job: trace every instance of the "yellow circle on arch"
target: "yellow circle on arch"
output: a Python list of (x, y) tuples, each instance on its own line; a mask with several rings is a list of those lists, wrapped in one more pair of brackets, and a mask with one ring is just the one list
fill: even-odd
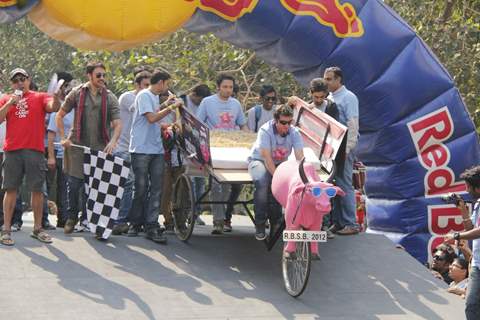
[(44, 25), (41, 29), (55, 38), (69, 43), (68, 39), (61, 39), (61, 31), (47, 30), (48, 22), (43, 20), (49, 19), (55, 22), (56, 26), (64, 25), (66, 30), (75, 30), (79, 32), (78, 36), (85, 34), (96, 39), (104, 39), (108, 41), (118, 41), (128, 43), (139, 43), (160, 38), (180, 28), (193, 14), (196, 8), (195, 4), (189, 1), (179, 0), (143, 0), (139, 1), (125, 0), (42, 0), (35, 9), (37, 13), (32, 20), (36, 24)]

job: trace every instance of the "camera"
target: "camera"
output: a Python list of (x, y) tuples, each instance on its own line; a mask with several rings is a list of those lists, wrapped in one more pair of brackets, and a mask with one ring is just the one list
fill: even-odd
[(445, 202), (449, 204), (454, 204), (457, 206), (458, 206), (460, 201), (464, 201), (464, 199), (459, 195), (455, 193), (449, 193), (445, 195), (440, 198)]

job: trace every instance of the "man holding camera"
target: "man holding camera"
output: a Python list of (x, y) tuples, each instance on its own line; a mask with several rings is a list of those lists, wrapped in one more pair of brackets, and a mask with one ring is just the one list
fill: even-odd
[(6, 120), (7, 126), (4, 148), (3, 173), (3, 189), (5, 189), (4, 204), (4, 224), (0, 239), (0, 244), (12, 246), (14, 242), (11, 237), (11, 222), (17, 196), (17, 192), (25, 175), (27, 190), (31, 191), (31, 199), (34, 216), (34, 228), (31, 236), (42, 242), (51, 243), (51, 237), (42, 229), (43, 199), (42, 189), (46, 179), (47, 165), (44, 155), (45, 119), (45, 114), (57, 111), (60, 106), (59, 94), (55, 94), (53, 100), (47, 93), (31, 91), (29, 89), (31, 80), (28, 74), (24, 69), (16, 68), (9, 74), (14, 94), (4, 96), (0, 101), (0, 123)]
[(468, 192), (475, 201), (473, 211), (471, 216), (465, 202), (462, 198), (457, 195), (453, 195), (455, 204), (461, 212), (465, 229), (463, 232), (456, 232), (449, 234), (445, 237), (445, 242), (464, 240), (473, 240), (472, 261), (466, 300), (466, 307), (465, 311), (467, 320), (480, 319), (480, 233), (480, 165), (467, 170), (459, 177), (465, 181)]

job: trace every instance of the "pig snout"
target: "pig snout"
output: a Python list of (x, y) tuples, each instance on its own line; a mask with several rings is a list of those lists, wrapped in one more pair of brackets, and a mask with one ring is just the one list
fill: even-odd
[(330, 199), (327, 197), (323, 197), (323, 196), (321, 197), (315, 201), (315, 208), (317, 212), (325, 212), (327, 213), (331, 211), (331, 206)]

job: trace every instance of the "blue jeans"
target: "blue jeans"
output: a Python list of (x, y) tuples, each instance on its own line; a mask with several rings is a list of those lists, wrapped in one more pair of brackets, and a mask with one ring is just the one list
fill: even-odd
[(274, 223), (276, 221), (282, 216), (282, 209), (280, 205), (273, 196), (271, 190), (272, 176), (262, 161), (254, 160), (248, 164), (248, 170), (252, 178), (255, 187), (254, 194), (254, 201), (255, 223), (257, 225), (265, 224), (267, 219)]
[(345, 161), (343, 169), (336, 172), (335, 177), (335, 184), (343, 190), (347, 194), (343, 197), (339, 196), (335, 198), (331, 218), (333, 223), (342, 228), (346, 226), (353, 227), (357, 227), (356, 220), (355, 192), (353, 187), (352, 180), (354, 156), (353, 152), (349, 152)]
[[(216, 180), (212, 179), (211, 195), (212, 201), (225, 202), (225, 201), (232, 202), (236, 201), (241, 191), (242, 186), (241, 185), (218, 183)], [(233, 204), (224, 205), (226, 204), (212, 204), (211, 206), (212, 208), (213, 220), (218, 221), (231, 220), (233, 209)], [(229, 195), (227, 199), (225, 195)]]
[[(124, 186), (124, 192), (120, 204), (119, 214), (117, 219), (115, 223), (118, 224), (126, 223), (127, 221), (128, 214), (132, 206), (132, 196), (134, 180), (134, 175), (133, 170), (131, 167), (129, 175), (126, 182)], [(121, 158), (126, 161), (131, 163), (131, 157), (129, 151), (124, 151), (120, 152), (117, 152), (112, 155)]]
[(73, 221), (78, 221), (78, 215), (79, 211), (82, 211), (81, 221), (82, 220), (86, 219), (86, 201), (84, 185), (84, 180), (71, 176), (66, 175), (67, 177), (68, 210), (68, 219), (75, 220)]
[[(205, 178), (203, 177), (192, 177), (191, 180), (193, 190), (195, 199), (197, 201), (204, 194), (205, 190)], [(195, 208), (196, 208), (196, 212), (201, 215), (201, 205), (197, 204)]]
[(480, 319), (480, 269), (476, 266), (471, 268), (471, 271), (469, 276), (467, 293), (466, 300), (466, 307), (465, 312), (467, 320), (476, 320)]
[(161, 196), (163, 185), (163, 176), (165, 163), (163, 154), (145, 154), (131, 153), (132, 167), (134, 175), (133, 200), (131, 209), (128, 215), (129, 222), (136, 226), (145, 225), (146, 230), (159, 228), (158, 218), (159, 218)]
[[(23, 213), (23, 205), (22, 200), (20, 195), (17, 190), (17, 197), (15, 205), (14, 212), (12, 219), (12, 224), (16, 223), (20, 225), (20, 226), (23, 225), (23, 221), (22, 217)], [(3, 209), (3, 204), (2, 203), (2, 207)], [(3, 210), (2, 211), (2, 216), (3, 214)]]
[(43, 206), (42, 225), (43, 226), (44, 226), (49, 223), (49, 219), (48, 218), (49, 214), (48, 205), (48, 196), (46, 179), (43, 185), (42, 190), (42, 192), (44, 197)]
[(68, 198), (67, 187), (68, 189), (67, 181), (67, 177), (63, 170), (63, 158), (56, 158), (56, 180), (53, 182), (56, 183), (56, 189), (57, 193), (56, 195), (58, 214), (58, 219), (63, 219), (65, 222), (68, 217)]

